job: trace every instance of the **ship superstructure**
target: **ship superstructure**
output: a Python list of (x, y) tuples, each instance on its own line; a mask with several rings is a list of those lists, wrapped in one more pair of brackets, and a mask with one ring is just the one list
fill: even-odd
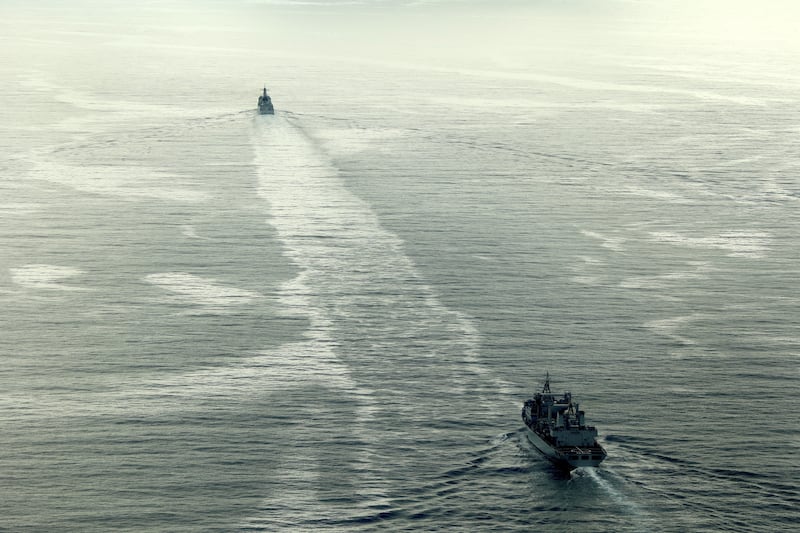
[(589, 466), (598, 466), (606, 457), (606, 451), (597, 441), (598, 430), (586, 424), (584, 411), (580, 410), (579, 404), (573, 401), (571, 393), (566, 391), (561, 398), (551, 392), (549, 374), (548, 373), (542, 390), (526, 401), (522, 410), (522, 417), (527, 429), (525, 433), (529, 441), (552, 461), (570, 469)]
[(258, 108), (259, 114), (274, 114), (274, 108), (272, 103), (271, 98), (267, 93), (266, 87), (264, 87), (263, 92), (258, 99)]

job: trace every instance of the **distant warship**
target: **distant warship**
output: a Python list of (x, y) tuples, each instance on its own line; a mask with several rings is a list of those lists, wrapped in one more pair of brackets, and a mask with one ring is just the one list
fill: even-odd
[(522, 418), (527, 428), (526, 435), (529, 441), (549, 459), (560, 466), (570, 469), (587, 466), (596, 467), (606, 458), (606, 452), (596, 439), (598, 433), (596, 427), (586, 425), (584, 412), (580, 410), (578, 403), (573, 403), (571, 393), (565, 392), (562, 397), (557, 399), (550, 389), (550, 382), (548, 373), (541, 393), (537, 393), (525, 402), (522, 412)]
[(267, 93), (265, 86), (263, 92), (259, 97), (258, 102), (258, 108), (259, 114), (274, 114), (274, 108), (270, 97)]

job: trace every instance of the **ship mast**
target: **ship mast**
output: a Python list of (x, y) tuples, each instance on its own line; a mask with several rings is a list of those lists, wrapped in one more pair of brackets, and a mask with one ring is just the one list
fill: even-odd
[(550, 387), (549, 372), (549, 370), (546, 374), (546, 378), (544, 384), (542, 392), (545, 393), (551, 393)]

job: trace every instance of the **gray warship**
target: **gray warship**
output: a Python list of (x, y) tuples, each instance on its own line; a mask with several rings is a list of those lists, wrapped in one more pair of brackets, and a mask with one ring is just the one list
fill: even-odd
[(267, 93), (265, 86), (263, 92), (258, 99), (258, 108), (259, 114), (274, 114), (274, 108), (270, 97)]
[(580, 467), (596, 467), (608, 456), (605, 450), (597, 441), (598, 430), (593, 426), (586, 425), (584, 411), (579, 410), (579, 403), (573, 403), (571, 392), (566, 392), (559, 399), (550, 391), (550, 379), (548, 372), (542, 391), (525, 402), (522, 411), (522, 418), (526, 426), (526, 437), (535, 447), (554, 463), (570, 470)]

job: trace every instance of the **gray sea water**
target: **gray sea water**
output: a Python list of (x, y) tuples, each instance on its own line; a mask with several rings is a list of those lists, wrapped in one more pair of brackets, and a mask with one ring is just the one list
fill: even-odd
[[(793, 50), (710, 44), (617, 21), (598, 45), (588, 36), (541, 42), (534, 22), (556, 20), (513, 3), (500, 12), (442, 6), (379, 7), (274, 3), (39, 6), (10, 2), (0, 8), (0, 416), (0, 531), (790, 531), (800, 520), (798, 402), (800, 211), (800, 70)], [(555, 390), (571, 390), (600, 432), (609, 457), (599, 468), (560, 473), (525, 443), (519, 409), (549, 370)], [(258, 116), (254, 105), (264, 82), (272, 93), (276, 116)], [(508, 39), (493, 48), (478, 30), (483, 23)]]

